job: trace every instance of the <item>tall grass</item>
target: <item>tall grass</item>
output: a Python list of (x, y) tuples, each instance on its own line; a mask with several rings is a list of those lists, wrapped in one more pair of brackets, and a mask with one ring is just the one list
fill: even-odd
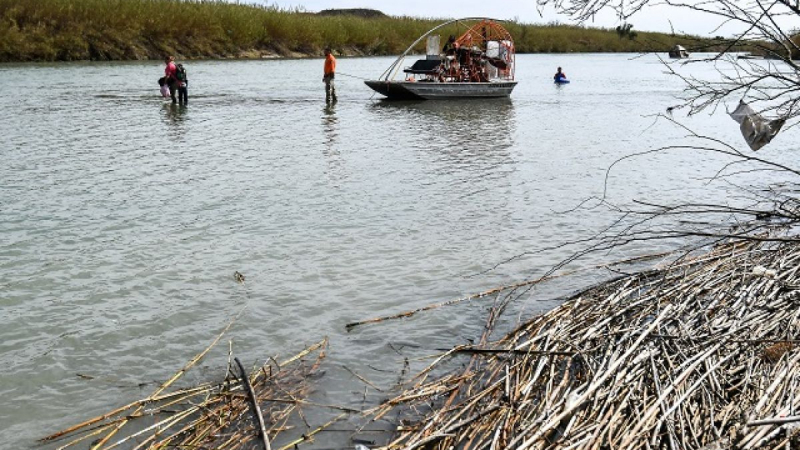
[[(198, 0), (0, 0), (0, 61), (109, 60), (142, 59), (159, 59), (168, 53), (184, 58), (236, 57), (255, 52), (272, 53), (282, 55), (319, 54), (324, 47), (331, 46), (335, 52), (347, 54), (398, 54), (418, 37), (443, 20), (402, 17), (365, 18), (353, 16), (324, 16), (273, 7)], [(507, 27), (515, 38), (518, 52), (619, 52), (664, 51), (674, 43), (689, 44), (693, 41), (656, 33), (640, 32), (636, 40), (622, 39), (612, 30), (559, 25), (537, 26), (508, 22)], [(443, 36), (458, 32), (453, 28), (440, 31)]]

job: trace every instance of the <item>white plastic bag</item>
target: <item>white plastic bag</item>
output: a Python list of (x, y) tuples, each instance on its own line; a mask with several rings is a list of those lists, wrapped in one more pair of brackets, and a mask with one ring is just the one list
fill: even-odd
[(162, 97), (166, 98), (171, 96), (170, 95), (169, 87), (167, 84), (160, 86), (160, 90)]
[(785, 119), (777, 119), (770, 121), (765, 120), (762, 116), (754, 111), (749, 105), (742, 101), (733, 112), (729, 113), (732, 118), (740, 124), (740, 130), (743, 136), (752, 150), (756, 151), (771, 141), (785, 123)]

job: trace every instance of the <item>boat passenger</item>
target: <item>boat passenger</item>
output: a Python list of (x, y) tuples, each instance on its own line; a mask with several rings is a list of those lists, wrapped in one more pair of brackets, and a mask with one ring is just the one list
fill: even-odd
[(332, 55), (330, 47), (324, 50), (325, 57), (323, 82), (325, 83), (326, 102), (330, 103), (332, 101), (336, 103), (337, 99), (334, 82), (336, 65), (336, 58)]
[(447, 42), (446, 43), (443, 48), (442, 52), (446, 55), (451, 55), (449, 56), (455, 55), (458, 45), (456, 42), (456, 39), (454, 35), (450, 35)]
[(177, 71), (177, 67), (174, 62), (174, 56), (168, 56), (165, 59), (166, 68), (165, 66), (165, 81), (169, 89), (169, 93), (173, 104), (177, 103), (176, 94), (176, 90), (178, 86)]
[(445, 56), (443, 70), (444, 73), (440, 74), (440, 81), (444, 81), (444, 76), (455, 76), (455, 74), (458, 70), (458, 63), (455, 56), (460, 46), (456, 41), (456, 37), (454, 35), (450, 35), (442, 50)]
[(554, 76), (554, 80), (555, 82), (559, 82), (567, 79), (566, 75), (562, 72), (562, 68), (558, 66), (556, 74)]

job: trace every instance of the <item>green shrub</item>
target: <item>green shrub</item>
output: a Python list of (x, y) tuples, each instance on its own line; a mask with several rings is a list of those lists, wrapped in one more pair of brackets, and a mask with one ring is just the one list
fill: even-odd
[[(235, 4), (222, 1), (184, 0), (0, 0), (0, 61), (160, 58), (167, 53), (183, 58), (203, 58), (236, 55), (245, 51), (297, 52), (317, 55), (326, 45), (341, 51), (365, 54), (398, 54), (425, 32), (444, 21), (437, 18), (425, 18), (349, 15), (325, 16), (270, 6)], [(537, 26), (508, 21), (505, 26), (515, 38), (517, 52), (628, 52), (665, 51), (674, 44), (682, 44), (691, 50), (701, 39), (686, 36), (679, 37), (640, 31), (629, 39), (619, 39), (615, 30), (562, 25), (557, 23)], [(443, 37), (464, 31), (452, 24), (437, 31)], [(414, 51), (423, 52), (426, 45), (422, 41)], [(705, 48), (714, 50), (706, 39)]]

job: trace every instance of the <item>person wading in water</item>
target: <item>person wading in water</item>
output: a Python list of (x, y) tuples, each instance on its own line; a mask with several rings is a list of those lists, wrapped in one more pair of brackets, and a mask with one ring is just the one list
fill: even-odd
[(326, 101), (328, 103), (337, 101), (337, 99), (334, 82), (336, 63), (336, 59), (332, 54), (330, 48), (326, 48), (324, 52), (325, 56), (323, 82), (325, 83)]
[(556, 73), (553, 78), (555, 82), (561, 82), (566, 80), (566, 76), (563, 72), (561, 67), (558, 67)]
[(168, 56), (165, 59), (166, 68), (165, 66), (165, 80), (169, 88), (172, 103), (177, 103), (176, 94), (176, 90), (178, 86), (177, 67), (174, 62), (174, 56)]

